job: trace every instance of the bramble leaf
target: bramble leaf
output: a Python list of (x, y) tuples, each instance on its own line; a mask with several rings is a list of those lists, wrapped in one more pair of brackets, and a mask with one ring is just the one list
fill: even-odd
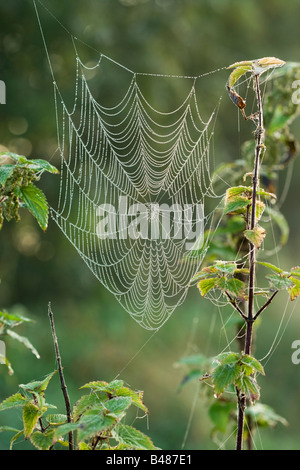
[(120, 424), (114, 428), (112, 432), (115, 439), (120, 443), (127, 446), (131, 449), (142, 450), (154, 450), (155, 447), (151, 439), (140, 431), (128, 425)]
[(32, 214), (36, 219), (42, 229), (46, 231), (48, 224), (48, 204), (45, 196), (43, 192), (33, 184), (28, 184), (27, 186), (17, 187), (15, 189), (15, 193), (23, 202), (23, 207), (27, 208)]
[(198, 287), (203, 298), (211, 289), (212, 289), (215, 287), (218, 280), (217, 278), (210, 278), (208, 279), (199, 280), (201, 281), (198, 283)]

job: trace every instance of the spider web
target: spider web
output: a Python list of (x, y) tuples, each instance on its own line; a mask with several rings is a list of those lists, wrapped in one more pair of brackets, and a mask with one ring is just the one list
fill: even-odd
[[(188, 80), (188, 91), (179, 105), (170, 110), (159, 109), (148, 100), (140, 85), (142, 78), (158, 83), (165, 76), (135, 73), (100, 53), (97, 63), (89, 67), (80, 59), (72, 37), (76, 57), (75, 94), (73, 106), (69, 109), (55, 80), (54, 89), (59, 154), (61, 159), (60, 186), (57, 207), (50, 207), (51, 216), (101, 284), (112, 293), (126, 311), (144, 328), (157, 330), (166, 322), (175, 309), (186, 297), (191, 279), (199, 269), (207, 250), (212, 233), (216, 206), (206, 211), (206, 200), (220, 200), (213, 187), (210, 153), (214, 130), (216, 111), (212, 110), (207, 119), (203, 119), (199, 110), (195, 86), (200, 77), (170, 77)], [(90, 72), (105, 74), (108, 63), (113, 63), (117, 74), (125, 70), (130, 77), (129, 84), (116, 102), (115, 97), (109, 100), (115, 104), (107, 105), (107, 96), (95, 97), (89, 82)]]

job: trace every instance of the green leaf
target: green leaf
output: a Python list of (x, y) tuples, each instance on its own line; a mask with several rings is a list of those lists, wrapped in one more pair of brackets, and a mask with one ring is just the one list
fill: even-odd
[(227, 200), (232, 199), (233, 199), (237, 196), (244, 193), (252, 193), (252, 188), (247, 186), (240, 185), (238, 186), (228, 188), (226, 192), (226, 196)]
[[(52, 173), (58, 174), (59, 172), (55, 166), (51, 165), (48, 161), (41, 159), (28, 159), (24, 156), (16, 154), (17, 153), (7, 152), (1, 152), (0, 155), (1, 156), (3, 155), (8, 156), (12, 159), (20, 166), (25, 166), (31, 170), (33, 170), (37, 172), (41, 172), (46, 171)], [(17, 165), (11, 165), (14, 167)]]
[(79, 441), (87, 439), (102, 431), (106, 430), (112, 426), (116, 423), (116, 418), (109, 415), (105, 415), (97, 409), (93, 409), (88, 411), (84, 414), (80, 420), (80, 424), (78, 430), (78, 439)]
[(1, 165), (0, 168), (0, 185), (5, 186), (5, 184), (7, 180), (13, 173), (14, 169), (14, 165)]
[(257, 263), (274, 271), (278, 273), (283, 273), (283, 270), (270, 263), (264, 262), (260, 262), (258, 261)]
[(29, 210), (36, 219), (42, 229), (46, 231), (48, 224), (48, 204), (45, 196), (43, 192), (33, 184), (28, 184), (27, 186), (17, 187), (15, 188), (15, 192), (18, 197), (23, 201), (23, 206)]
[(51, 173), (54, 174), (58, 174), (59, 172), (56, 167), (55, 167), (48, 162), (48, 161), (40, 159), (31, 159), (33, 160), (29, 160), (28, 167), (29, 169), (34, 170), (38, 172), (42, 172), (46, 171)]
[(210, 407), (208, 411), (210, 418), (214, 425), (214, 431), (226, 432), (226, 429), (230, 419), (231, 414), (234, 410), (236, 406), (235, 403), (225, 402), (218, 400), (216, 400)]
[(242, 364), (244, 364), (248, 366), (250, 366), (251, 371), (249, 373), (254, 374), (252, 373), (257, 372), (263, 375), (265, 375), (263, 366), (262, 365), (258, 360), (253, 357), (252, 356), (243, 354), (241, 360)]
[(27, 384), (21, 384), (19, 385), (21, 388), (30, 392), (41, 393), (45, 391), (49, 383), (52, 378), (57, 372), (57, 370), (47, 375), (43, 380), (39, 381), (33, 381)]
[(116, 397), (114, 398), (109, 400), (105, 402), (104, 407), (104, 408), (110, 412), (110, 414), (114, 414), (118, 415), (118, 414), (122, 413), (128, 409), (132, 402), (132, 399), (129, 397)]
[(253, 402), (259, 399), (260, 395), (260, 388), (257, 383), (255, 379), (251, 376), (242, 374), (236, 379), (235, 384), (239, 391), (246, 396)]
[(213, 362), (219, 364), (228, 363), (226, 364), (233, 363), (234, 363), (240, 360), (240, 355), (241, 354), (229, 351), (228, 352), (224, 352), (219, 354), (219, 355), (214, 358)]
[(238, 297), (243, 297), (244, 293), (245, 286), (246, 286), (244, 282), (238, 279), (234, 278), (229, 278), (223, 277), (219, 279), (218, 280), (216, 287), (220, 288), (222, 291), (231, 293)]
[(286, 276), (283, 276), (276, 274), (272, 275), (267, 275), (266, 277), (269, 281), (271, 286), (276, 289), (279, 290), (284, 290), (292, 288), (293, 286), (291, 279)]
[(288, 289), (288, 291), (290, 295), (291, 301), (295, 300), (300, 294), (300, 280), (293, 277), (288, 278), (294, 283), (294, 285)]
[(261, 248), (260, 247), (266, 235), (266, 230), (261, 227), (262, 226), (256, 225), (254, 229), (252, 230), (245, 230), (244, 233), (245, 237), (257, 248)]
[(24, 164), (30, 161), (25, 157), (26, 156), (19, 155), (15, 153), (11, 152), (2, 152), (1, 151), (0, 156), (8, 156), (18, 163), (23, 164)]
[(241, 197), (236, 197), (234, 200), (230, 201), (225, 205), (224, 212), (226, 214), (232, 213), (237, 214), (246, 212), (245, 211), (246, 207), (250, 205), (250, 201), (245, 197), (239, 196)]
[(28, 399), (23, 396), (19, 393), (17, 393), (13, 395), (4, 400), (0, 405), (0, 411), (5, 410), (12, 408), (23, 406), (29, 401)]
[(203, 297), (212, 289), (214, 288), (218, 280), (217, 278), (211, 278), (207, 279), (204, 279), (199, 281), (198, 285), (197, 285), (199, 289), (202, 296)]
[(21, 343), (28, 349), (29, 349), (39, 360), (40, 356), (38, 352), (27, 338), (19, 335), (15, 332), (9, 329), (7, 329), (6, 333), (11, 337)]
[(242, 65), (237, 67), (236, 67), (230, 75), (229, 80), (229, 86), (230, 88), (235, 85), (236, 82), (246, 73), (250, 71), (251, 71), (251, 66), (247, 65)]
[(84, 413), (89, 409), (93, 408), (95, 406), (108, 400), (108, 395), (104, 392), (94, 392), (88, 395), (83, 395), (76, 403), (74, 407), (73, 413), (73, 417), (75, 421)]
[(291, 120), (291, 116), (284, 113), (284, 109), (283, 109), (282, 105), (278, 104), (275, 108), (272, 119), (271, 120), (268, 127), (268, 134), (272, 134), (280, 129), (285, 127), (289, 122)]
[(0, 322), (3, 323), (11, 328), (13, 328), (24, 322), (32, 322), (32, 320), (28, 318), (21, 315), (12, 314), (5, 311), (1, 311), (0, 314)]
[(260, 403), (255, 403), (253, 406), (247, 407), (246, 411), (246, 415), (251, 416), (254, 420), (257, 426), (264, 427), (273, 427), (280, 423), (286, 426), (288, 425), (287, 420), (276, 413), (270, 406)]
[(242, 367), (236, 362), (231, 362), (229, 363), (223, 363), (215, 368), (212, 374), (214, 389), (217, 396), (221, 395), (228, 386), (235, 383), (235, 382), (241, 373)]
[(24, 439), (24, 431), (22, 430), (18, 432), (11, 438), (10, 443), (10, 450), (12, 450), (13, 445), (16, 440), (20, 437), (22, 436)]
[(235, 272), (236, 268), (236, 263), (234, 262), (227, 262), (216, 260), (214, 266), (213, 266), (218, 273), (227, 275), (232, 274)]
[(126, 387), (121, 387), (116, 390), (115, 395), (115, 396), (120, 397), (130, 397), (132, 401), (132, 405), (133, 405), (145, 412), (146, 414), (150, 414), (148, 409), (145, 405), (143, 401), (143, 392), (141, 391), (136, 392)]
[(140, 450), (153, 450), (156, 448), (150, 438), (140, 431), (128, 425), (118, 424), (112, 431), (114, 438), (120, 443), (125, 445), (131, 449)]
[(42, 413), (37, 406), (32, 403), (28, 403), (24, 405), (23, 410), (23, 416), (24, 432), (25, 438), (27, 438), (32, 434), (33, 430), (34, 430), (39, 418), (42, 414)]
[(91, 390), (101, 391), (105, 392), (109, 394), (113, 394), (118, 388), (122, 387), (124, 382), (121, 380), (115, 380), (109, 383), (108, 383), (104, 381), (92, 381), (82, 386), (81, 389), (88, 388), (93, 389)]
[(53, 444), (53, 430), (50, 431), (46, 433), (43, 433), (39, 431), (35, 431), (35, 432), (31, 434), (30, 439), (31, 442), (37, 449), (42, 450), (49, 450), (50, 448)]
[(64, 423), (67, 422), (67, 416), (63, 414), (50, 414), (45, 417), (47, 421), (50, 425), (59, 425)]
[(53, 437), (54, 440), (57, 440), (66, 435), (76, 430), (80, 427), (80, 423), (78, 422), (76, 423), (66, 423), (59, 426), (54, 430)]

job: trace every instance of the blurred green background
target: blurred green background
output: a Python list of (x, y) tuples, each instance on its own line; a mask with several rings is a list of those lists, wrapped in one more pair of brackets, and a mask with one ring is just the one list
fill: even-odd
[[(51, 300), (68, 388), (73, 404), (79, 396), (78, 387), (90, 380), (111, 380), (118, 376), (135, 389), (144, 390), (144, 400), (150, 411), (149, 420), (137, 420), (134, 424), (146, 432), (158, 447), (165, 449), (214, 449), (218, 447), (210, 439), (211, 424), (208, 418), (204, 400), (197, 392), (197, 383), (191, 383), (178, 394), (177, 389), (185, 371), (173, 365), (186, 353), (198, 351), (215, 356), (225, 344), (219, 310), (200, 296), (195, 287), (184, 303), (157, 334), (143, 329), (131, 319), (109, 292), (101, 286), (51, 219), (47, 232), (43, 233), (31, 216), (23, 212), (21, 222), (5, 223), (0, 235), (0, 307), (25, 313), (36, 322), (20, 328), (17, 333), (28, 336), (42, 357), (38, 361), (29, 351), (7, 340), (7, 354), (16, 373), (10, 377), (3, 365), (0, 369), (0, 400), (15, 392), (20, 384), (43, 376), (56, 368), (55, 358), (47, 312), (47, 303)], [(98, 50), (132, 70), (142, 72), (195, 76), (242, 60), (274, 55), (286, 61), (299, 61), (299, 25), (300, 5), (298, 0), (267, 0), (263, 2), (250, 0), (87, 0), (44, 0), (45, 4), (68, 30)], [(59, 166), (57, 147), (52, 81), (32, 0), (11, 0), (0, 4), (0, 77), (7, 85), (7, 104), (0, 106), (0, 145), (28, 157), (50, 159), (52, 164)], [(263, 400), (288, 420), (290, 426), (261, 431), (255, 442), (259, 449), (298, 449), (300, 444), (299, 419), (300, 367), (291, 362), (291, 342), (300, 338), (299, 307), (290, 304), (278, 335), (279, 343), (265, 363), (266, 377), (260, 379)], [(240, 144), (250, 133), (244, 124), (238, 133), (237, 113), (225, 94), (227, 72), (222, 71), (203, 80), (204, 107), (214, 106), (224, 93), (216, 129), (215, 156), (217, 163), (238, 157)], [(71, 53), (70, 38), (55, 20), (38, 5), (49, 50), (66, 99), (74, 93), (74, 57)], [(300, 263), (299, 183), (300, 167), (298, 159), (295, 164), (288, 195), (282, 208), (288, 220), (291, 231), (289, 243), (279, 254), (279, 265), (287, 268)], [(281, 293), (264, 316), (257, 339), (256, 355), (258, 359), (267, 354), (277, 333), (288, 297)], [(45, 175), (39, 184), (54, 208), (57, 200), (58, 177)], [(62, 413), (64, 408), (59, 383), (55, 377), (49, 388), (48, 402), (57, 404)], [(0, 424), (19, 425), (22, 415), (1, 413)], [(0, 433), (0, 449), (9, 448), (9, 435)], [(294, 133), (300, 139), (300, 123), (295, 121)], [(26, 442), (20, 442), (15, 449), (29, 448)], [(149, 82), (149, 90), (155, 87), (155, 82)], [(232, 447), (233, 441), (229, 440), (225, 447)]]

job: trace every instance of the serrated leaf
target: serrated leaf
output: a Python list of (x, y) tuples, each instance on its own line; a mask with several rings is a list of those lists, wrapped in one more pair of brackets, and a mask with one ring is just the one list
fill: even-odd
[(248, 367), (249, 365), (252, 370), (251, 373), (258, 372), (263, 375), (265, 375), (263, 366), (262, 365), (259, 361), (252, 356), (243, 354), (241, 360), (242, 363), (247, 365)]
[(225, 214), (229, 214), (231, 213), (235, 214), (244, 213), (246, 209), (250, 204), (250, 201), (245, 197), (239, 196), (234, 199), (235, 200), (230, 201), (225, 205), (224, 212)]
[(292, 277), (288, 278), (294, 283), (294, 285), (288, 289), (288, 291), (290, 295), (291, 301), (295, 300), (299, 295), (300, 297), (300, 280), (296, 278)]
[(150, 438), (140, 431), (130, 426), (122, 424), (118, 424), (112, 431), (114, 437), (117, 441), (131, 449), (140, 450), (153, 450), (156, 448)]
[(16, 393), (4, 400), (0, 405), (0, 411), (16, 407), (24, 406), (29, 400), (23, 396), (19, 393)]
[(238, 279), (234, 278), (230, 278), (222, 277), (223, 278), (219, 278), (216, 284), (216, 288), (217, 287), (223, 291), (226, 292), (234, 294), (237, 297), (243, 297), (244, 293), (245, 286), (246, 286), (244, 282)]
[(28, 403), (24, 405), (23, 410), (23, 416), (24, 432), (25, 438), (28, 438), (32, 433), (37, 423), (39, 418), (42, 414), (42, 413), (38, 407), (32, 403)]
[(77, 423), (66, 423), (61, 425), (56, 428), (53, 434), (53, 439), (56, 440), (57, 440), (70, 433), (76, 430), (80, 427), (80, 425), (77, 421)]
[(28, 209), (31, 213), (36, 219), (42, 229), (45, 230), (47, 229), (48, 221), (48, 204), (45, 196), (43, 192), (33, 184), (29, 184), (26, 186), (16, 187), (15, 190), (16, 195), (23, 201), (23, 206)]
[(208, 278), (210, 279), (206, 279), (200, 280), (198, 284), (197, 285), (199, 289), (202, 296), (203, 297), (212, 289), (214, 288), (218, 280), (217, 278)]
[(108, 397), (107, 393), (103, 392), (94, 392), (88, 395), (83, 395), (76, 403), (74, 407), (73, 413), (73, 417), (75, 421), (84, 413), (88, 410), (92, 408), (100, 403), (104, 403), (108, 398)]
[(226, 192), (226, 199), (228, 200), (233, 199), (237, 196), (244, 193), (252, 193), (252, 188), (247, 186), (239, 185), (240, 186), (236, 186), (228, 188)]
[(109, 400), (105, 402), (104, 407), (108, 411), (113, 414), (118, 414), (123, 412), (128, 409), (132, 402), (132, 401), (131, 397), (124, 397), (120, 396), (122, 397), (116, 397)]
[(143, 392), (141, 391), (136, 392), (126, 387), (121, 387), (116, 390), (115, 395), (115, 396), (120, 397), (130, 397), (132, 401), (132, 405), (133, 405), (142, 410), (147, 414), (149, 414), (149, 411), (143, 401)]
[(257, 261), (257, 264), (259, 264), (272, 270), (278, 273), (283, 273), (283, 270), (272, 264), (267, 262), (261, 262)]
[(287, 289), (291, 289), (293, 288), (293, 284), (290, 278), (286, 277), (287, 276), (282, 276), (279, 274), (275, 274), (273, 275), (267, 275), (266, 277), (269, 281), (272, 287), (278, 290)]
[(57, 372), (57, 370), (47, 375), (43, 380), (30, 382), (27, 384), (21, 384), (19, 385), (21, 388), (30, 392), (41, 393), (45, 391), (49, 383), (52, 378)]
[(244, 233), (245, 237), (257, 248), (261, 248), (260, 247), (266, 235), (266, 230), (261, 227), (262, 226), (256, 225), (256, 227), (252, 230), (245, 230)]
[(260, 388), (257, 383), (255, 379), (251, 376), (242, 374), (243, 375), (239, 376), (235, 382), (236, 387), (240, 390), (239, 391), (247, 397), (253, 402), (259, 399), (260, 395)]
[(84, 440), (90, 438), (96, 434), (109, 428), (116, 423), (116, 418), (109, 415), (105, 415), (97, 410), (89, 410), (80, 420), (80, 424), (78, 430), (78, 441)]
[(81, 389), (88, 388), (89, 388), (96, 391), (102, 391), (110, 394), (117, 390), (118, 388), (122, 387), (124, 382), (121, 380), (115, 380), (109, 383), (104, 381), (92, 381), (80, 387)]
[(228, 363), (226, 364), (234, 363), (238, 362), (240, 359), (240, 355), (241, 354), (230, 351), (225, 352), (221, 353), (214, 358), (213, 362), (216, 363), (221, 364)]
[(8, 156), (18, 163), (23, 164), (24, 164), (30, 161), (24, 156), (20, 155), (19, 155), (15, 153), (11, 152), (2, 152), (1, 151), (0, 156), (5, 155), (3, 156)]
[(214, 389), (217, 396), (223, 393), (226, 388), (230, 385), (235, 383), (235, 382), (241, 373), (241, 366), (236, 362), (232, 362), (228, 363), (223, 363), (215, 368), (212, 374)]
[(34, 170), (38, 172), (42, 172), (46, 171), (53, 174), (58, 174), (59, 172), (56, 167), (55, 167), (48, 162), (48, 161), (41, 159), (31, 159), (33, 160), (28, 160), (28, 168)]
[(213, 267), (215, 268), (216, 272), (218, 272), (225, 275), (232, 274), (235, 272), (236, 268), (236, 263), (232, 262), (225, 262), (216, 260), (214, 265)]
[(5, 184), (8, 178), (13, 174), (14, 166), (15, 165), (1, 165), (0, 168), (0, 185), (5, 186)]
[(53, 444), (53, 430), (49, 431), (51, 432), (44, 433), (37, 431), (31, 434), (30, 439), (31, 442), (37, 449), (42, 450), (49, 450), (50, 448)]

